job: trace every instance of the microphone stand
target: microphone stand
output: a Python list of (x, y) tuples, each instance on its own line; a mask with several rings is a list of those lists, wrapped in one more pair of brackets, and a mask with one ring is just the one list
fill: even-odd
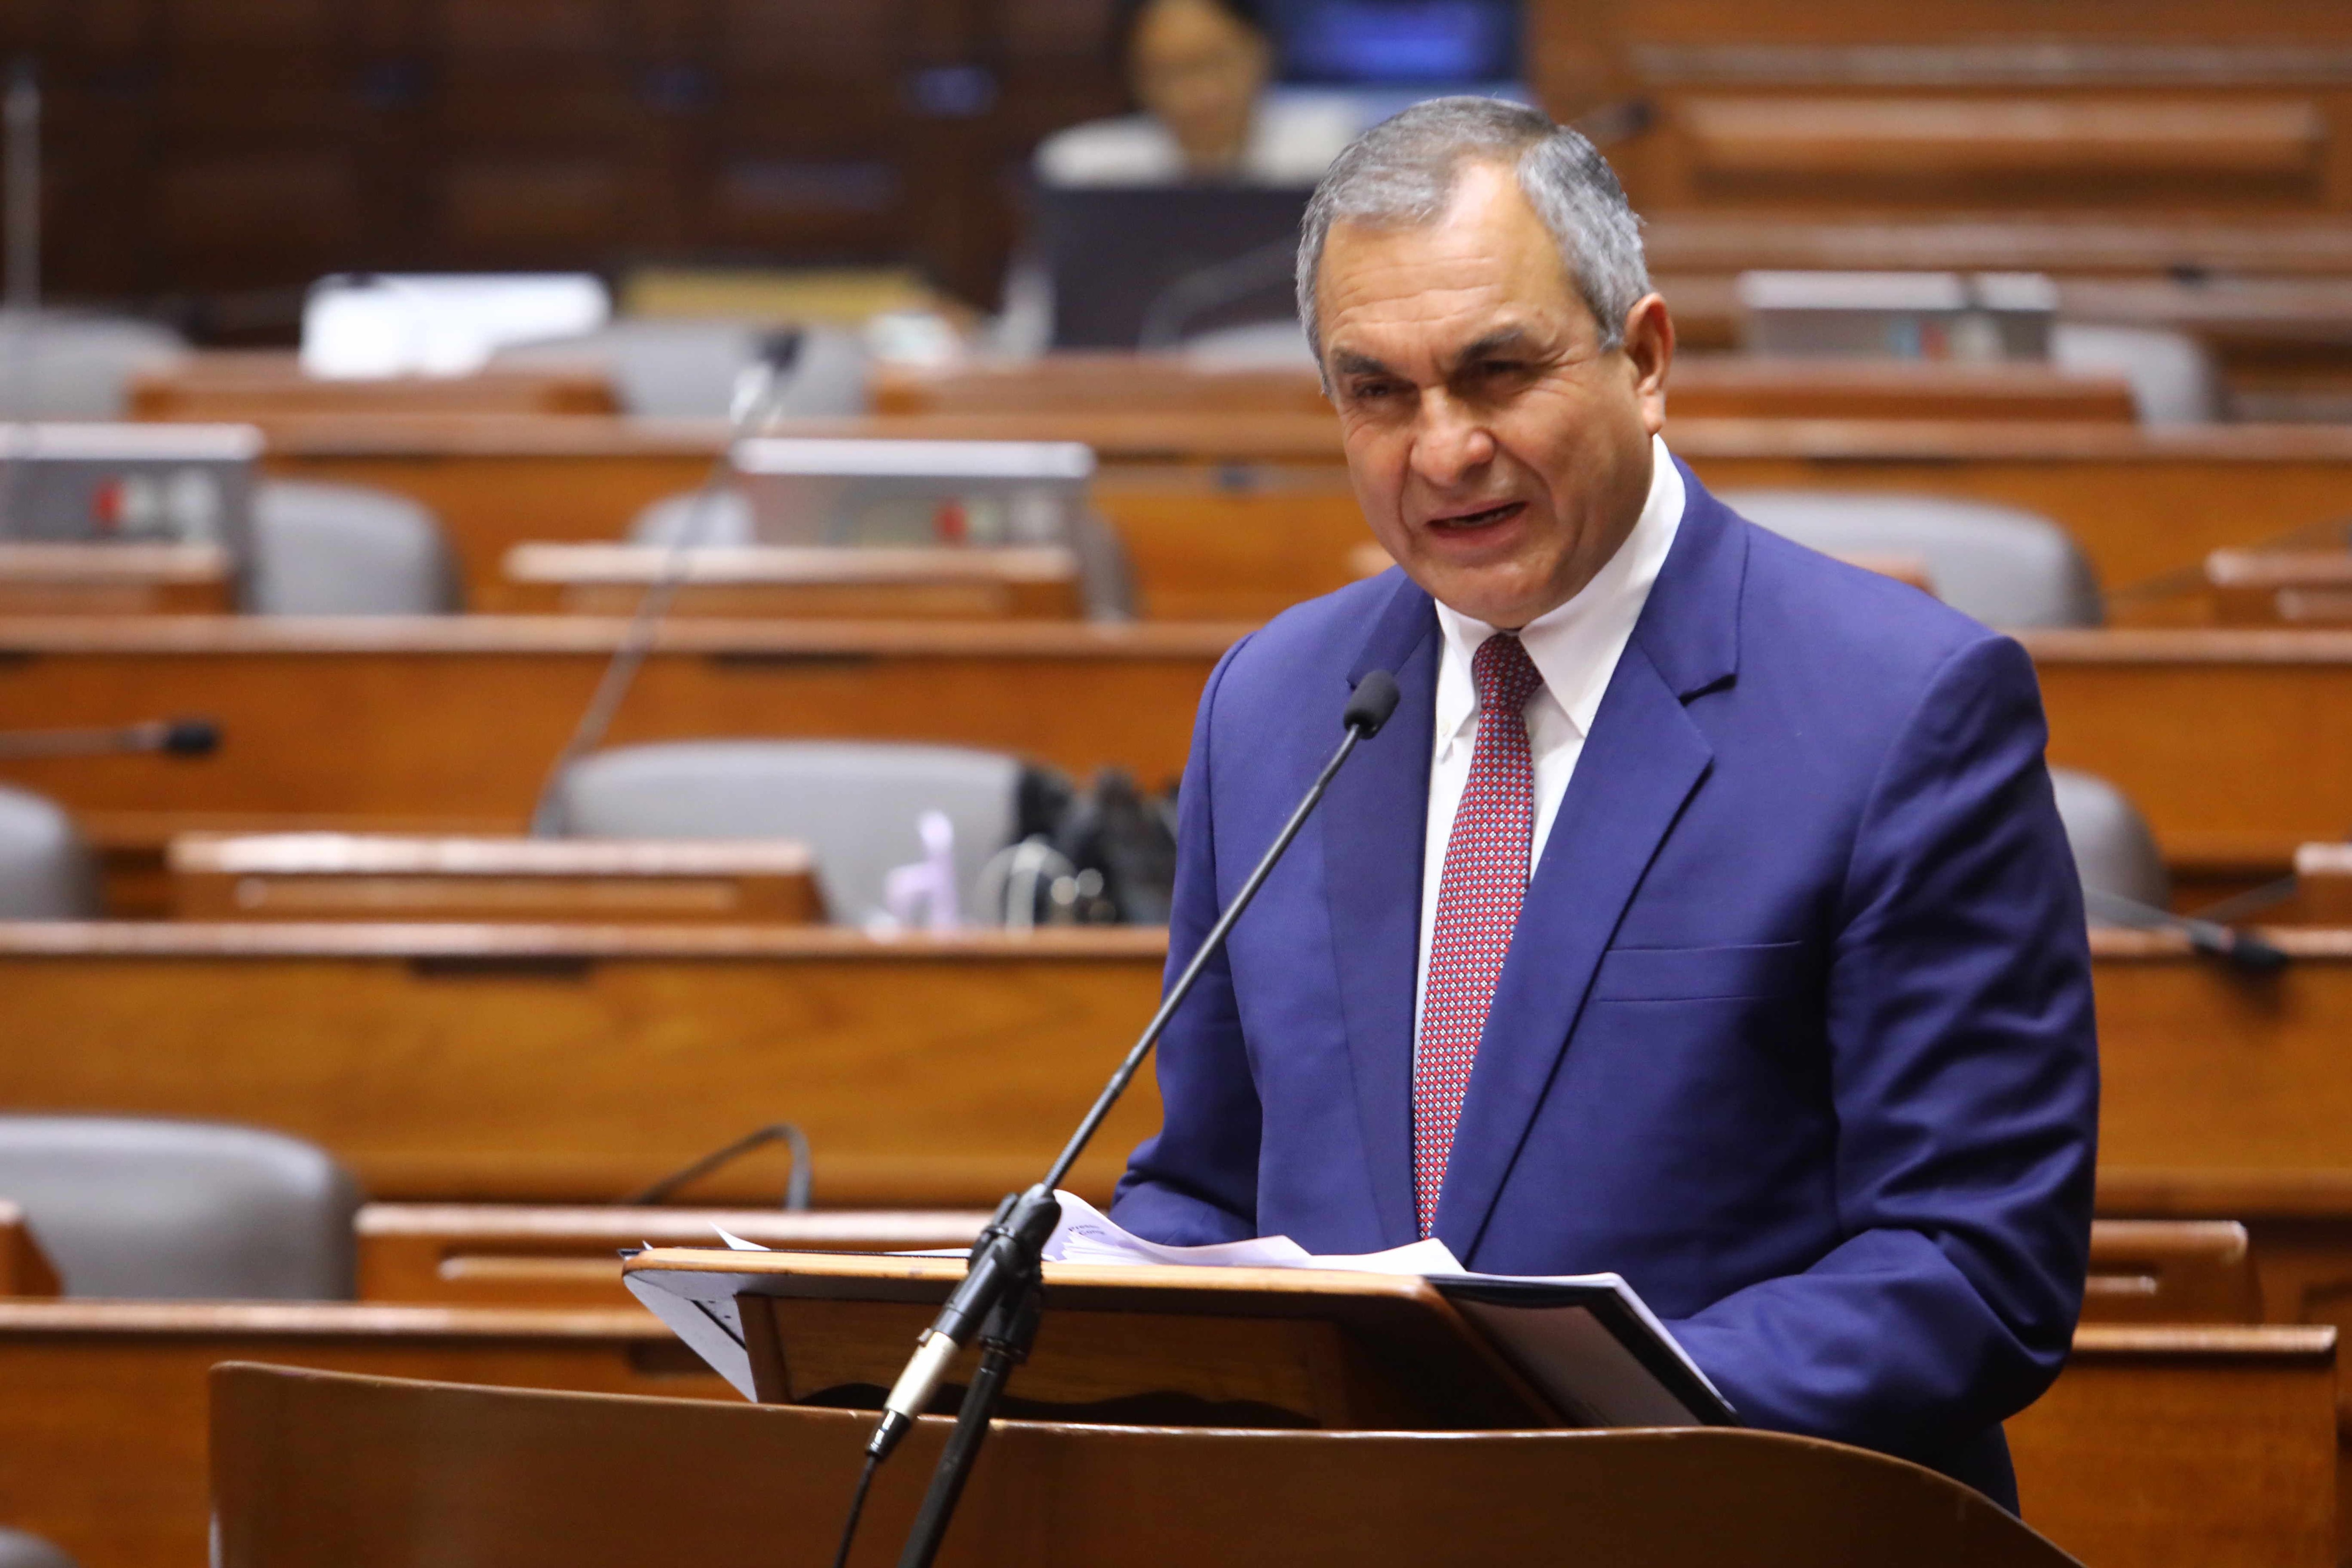
[(955, 1355), (977, 1336), (982, 1354), (902, 1553), (899, 1568), (930, 1568), (1012, 1370), (1026, 1359), (1043, 1313), (1042, 1252), (1061, 1215), (1055, 1193), (1132, 1081), (1155, 1044), (1358, 744), (1379, 731), (1399, 700), (1396, 682), (1388, 671), (1374, 670), (1361, 679), (1343, 714), (1345, 735), (1276, 838), (1209, 932), (1040, 1184), (1004, 1199), (971, 1252), (966, 1273), (895, 1384), (867, 1448), (867, 1470), (886, 1458), (931, 1400)]

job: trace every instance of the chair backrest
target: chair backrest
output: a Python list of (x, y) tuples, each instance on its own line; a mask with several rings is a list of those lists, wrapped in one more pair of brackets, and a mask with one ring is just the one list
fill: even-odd
[(2219, 377), (2210, 352), (2197, 337), (2177, 329), (2062, 321), (2052, 329), (2051, 361), (2062, 370), (2121, 375), (2130, 384), (2136, 414), (2141, 424), (2154, 426), (2203, 425), (2215, 422), (2220, 414)]
[(1913, 494), (1784, 489), (1742, 489), (1722, 492), (1719, 500), (1748, 519), (1819, 552), (1840, 556), (1909, 557), (1926, 563), (1936, 593), (1947, 603), (1991, 626), (2016, 628), (2095, 626), (2104, 616), (2094, 569), (2070, 536), (2056, 524), (2036, 514), (1995, 504)]
[[(501, 351), (492, 362), (500, 368), (591, 362), (603, 363), (626, 412), (642, 416), (720, 418), (730, 416), (739, 375), (754, 362), (768, 327), (728, 319), (648, 319), (618, 320), (595, 332)], [(779, 416), (816, 417), (853, 416), (866, 411), (867, 358), (860, 337), (842, 328), (802, 328), (799, 357), (774, 398), (773, 412)]]
[(75, 1560), (46, 1539), (19, 1531), (0, 1528), (0, 1568), (76, 1568)]
[[(757, 543), (752, 510), (748, 500), (740, 490), (723, 489), (714, 492), (691, 491), (659, 499), (637, 512), (627, 531), (632, 542), (668, 546), (687, 541), (702, 547), (741, 547)], [(1091, 513), (1079, 517), (1069, 542), (1077, 558), (1081, 590), (1088, 619), (1119, 621), (1134, 617), (1136, 595), (1131, 560), (1121, 535)]]
[(348, 1299), (353, 1289), (353, 1222), (362, 1197), (352, 1177), (322, 1150), (279, 1133), (218, 1123), (107, 1116), (0, 1115), (0, 1194), (19, 1205), (69, 1295), (183, 1299)]
[(0, 920), (86, 919), (98, 913), (97, 877), (93, 858), (67, 813), (42, 796), (0, 785)]
[(980, 870), (1015, 835), (1022, 766), (1015, 758), (977, 750), (918, 744), (746, 740), (677, 742), (615, 748), (574, 763), (557, 785), (557, 814), (563, 832), (583, 837), (793, 838), (810, 846), (833, 921), (856, 925), (882, 909), (885, 879), (889, 869), (924, 858), (917, 821), (929, 809), (944, 812), (954, 828), (954, 862), (962, 906), (971, 919)]
[(254, 563), (246, 597), (249, 611), (278, 616), (431, 615), (460, 608), (455, 563), (433, 512), (408, 498), (364, 487), (277, 480), (257, 486), (254, 503)]
[(2169, 876), (2150, 828), (2128, 797), (2103, 778), (2065, 768), (2052, 768), (2051, 776), (2058, 809), (2083, 886), (2159, 909), (2169, 908)]
[(187, 344), (170, 330), (140, 321), (56, 310), (0, 311), (0, 419), (109, 420), (124, 416), (130, 384), (139, 374), (170, 370), (187, 355)]

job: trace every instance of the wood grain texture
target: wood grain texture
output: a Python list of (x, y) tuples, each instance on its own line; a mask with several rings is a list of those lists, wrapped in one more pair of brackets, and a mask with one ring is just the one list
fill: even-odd
[[(1313, 1562), (1365, 1565), (1547, 1560), (1573, 1540), (1578, 1557), (1672, 1568), (1737, 1562), (1762, 1568), (1853, 1568), (1895, 1561), (1938, 1568), (1992, 1562), (2058, 1568), (2064, 1555), (1971, 1492), (1903, 1462), (1793, 1437), (1731, 1431), (1416, 1435), (1174, 1431), (1003, 1422), (992, 1430), (942, 1554), (942, 1563), (1159, 1568), (1212, 1561), (1255, 1568)], [(223, 1513), (222, 1568), (424, 1568), (428, 1549), (435, 1568), (622, 1568), (653, 1553), (817, 1565), (828, 1562), (868, 1420), (850, 1413), (396, 1386), (235, 1366), (217, 1374), (215, 1492)], [(946, 1426), (927, 1418), (877, 1481), (853, 1563), (894, 1562)], [(429, 1550), (412, 1521), (436, 1521)]]
[(373, 1374), (427, 1377), (453, 1382), (735, 1400), (733, 1392), (681, 1350), (641, 1310), (519, 1311), (327, 1304), (270, 1307), (66, 1301), (0, 1303), (0, 1518), (58, 1542), (85, 1568), (181, 1568), (205, 1561), (208, 1373), (220, 1361), (252, 1360)]
[(503, 414), (614, 416), (620, 406), (607, 374), (593, 364), (572, 369), (489, 368), (461, 376), (405, 376), (330, 381), (303, 374), (296, 354), (276, 351), (209, 350), (191, 354), (173, 368), (141, 373), (128, 388), (128, 416), (140, 419), (244, 422), (289, 415), (442, 415)]
[(760, 923), (802, 924), (824, 919), (824, 903), (808, 848), (789, 840), (589, 840), (320, 834), (184, 834), (167, 847), (173, 915), (184, 920), (526, 921)]
[[(330, 1148), (377, 1197), (611, 1201), (767, 1121), (794, 1120), (812, 1139), (815, 1200), (827, 1205), (992, 1205), (1043, 1170), (1158, 1000), (1164, 937), (1144, 930), (878, 942), (851, 929), (791, 928), (272, 925), (79, 927), (0, 927), (0, 990), (9, 996), (13, 1050), (0, 1054), (0, 1105), (205, 1117), (279, 1128)], [(1157, 1088), (1145, 1073), (1078, 1171), (1075, 1189), (1104, 1201), (1129, 1151), (1158, 1124)], [(774, 1202), (788, 1165), (782, 1153), (751, 1156), (681, 1194), (689, 1201)]]
[(2336, 1562), (2336, 1333), (2326, 1328), (2133, 1328), (2089, 1325), (2077, 1332), (2073, 1357), (2050, 1392), (2007, 1425), (2024, 1518), (2087, 1563), (2160, 1565), (2230, 1563), (2321, 1565)]
[[(518, 831), (620, 633), (616, 623), (585, 618), (471, 617), (331, 622), (188, 617), (0, 622), (0, 728), (139, 722), (163, 713), (205, 714), (221, 724), (221, 750), (205, 759), (139, 756), (8, 763), (0, 779), (59, 799), (100, 847), (152, 856), (173, 834), (194, 830)], [(667, 627), (612, 731), (612, 742), (766, 735), (929, 741), (1007, 751), (1084, 775), (1113, 763), (1156, 785), (1181, 771), (1200, 691), (1215, 659), (1244, 628), (1229, 624), (683, 622)], [(2052, 728), (2051, 760), (2106, 777), (2134, 798), (2177, 863), (2285, 867), (2299, 843), (2340, 836), (2346, 809), (2335, 780), (2352, 773), (2352, 633), (2191, 629), (2029, 633)], [(1329, 559), (1347, 573), (1349, 547), (1333, 538)]]
[[(1693, 408), (1670, 397), (1669, 444), (1714, 488), (1772, 485), (1907, 491), (2000, 501), (2048, 515), (2077, 537), (2111, 589), (2199, 563), (2211, 549), (2259, 543), (2338, 515), (2352, 459), (2352, 431), (2325, 426), (2233, 426), (2162, 431), (2089, 419), (1928, 417), (1858, 417), (1867, 387), (1842, 395), (1841, 417), (1800, 397), (1768, 416), (1736, 372), (1695, 370)], [(1212, 414), (932, 415), (794, 426), (787, 433), (1089, 440), (1102, 459), (1094, 500), (1133, 551), (1146, 616), (1249, 620), (1346, 583), (1345, 550), (1364, 539), (1329, 414), (1243, 412)], [(724, 431), (707, 426), (585, 418), (384, 419), (269, 421), (268, 468), (283, 474), (382, 485), (432, 506), (451, 535), (476, 610), (511, 609), (499, 566), (508, 551), (525, 542), (616, 541), (647, 503), (696, 488), (721, 449)]]
[(448, 1305), (635, 1307), (623, 1284), (620, 1248), (657, 1245), (695, 1247), (715, 1239), (714, 1226), (772, 1248), (804, 1250), (900, 1250), (966, 1246), (988, 1220), (986, 1211), (817, 1211), (788, 1213), (769, 1209), (377, 1203), (364, 1205), (356, 1218), (358, 1294), (362, 1300)]

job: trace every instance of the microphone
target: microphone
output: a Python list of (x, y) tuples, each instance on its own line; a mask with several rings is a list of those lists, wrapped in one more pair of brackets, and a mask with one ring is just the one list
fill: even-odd
[(8, 761), (147, 753), (188, 757), (208, 756), (217, 750), (221, 734), (216, 721), (203, 718), (181, 718), (110, 727), (37, 731), (0, 731), (0, 761)]
[(1358, 744), (1378, 733), (1396, 707), (1400, 691), (1391, 672), (1374, 669), (1361, 678), (1342, 713), (1344, 738), (1174, 984), (1043, 1180), (1024, 1193), (1005, 1198), (970, 1253), (966, 1275), (928, 1330), (889, 1394), (866, 1450), (870, 1463), (887, 1458), (936, 1394), (954, 1359), (1009, 1293), (1026, 1290), (1036, 1279), (1043, 1249), (1061, 1215), (1054, 1194), (1121, 1097), (1156, 1042)]
[(2107, 921), (2140, 929), (2170, 931), (2185, 935), (2195, 952), (2219, 959), (2243, 973), (2257, 974), (2273, 973), (2290, 964), (2290, 954), (2254, 932), (2209, 920), (2181, 915), (2108, 891), (2084, 887), (2085, 905)]

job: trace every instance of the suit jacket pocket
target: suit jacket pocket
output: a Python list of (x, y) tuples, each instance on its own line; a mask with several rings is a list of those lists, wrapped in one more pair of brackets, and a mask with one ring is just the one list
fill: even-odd
[(1782, 997), (1795, 994), (1801, 987), (1805, 943), (1794, 942), (1667, 948), (1613, 948), (1603, 953), (1591, 994), (1594, 1000), (1650, 1001)]

